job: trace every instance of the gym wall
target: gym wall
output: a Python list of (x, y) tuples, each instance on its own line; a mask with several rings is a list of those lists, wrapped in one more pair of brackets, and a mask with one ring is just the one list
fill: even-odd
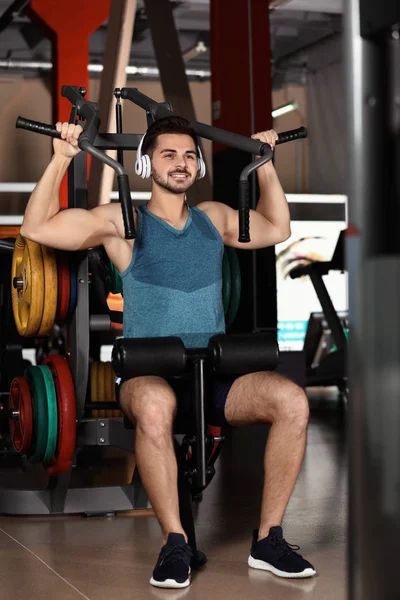
[(343, 104), (344, 90), (344, 65), (342, 61), (328, 66), (310, 76), (308, 80), (307, 95), (309, 111), (309, 135), (312, 140), (310, 147), (310, 161), (313, 166), (309, 179), (310, 192), (330, 194), (345, 193), (347, 188), (346, 177), (347, 156), (344, 150), (346, 125), (345, 120), (345, 112)]

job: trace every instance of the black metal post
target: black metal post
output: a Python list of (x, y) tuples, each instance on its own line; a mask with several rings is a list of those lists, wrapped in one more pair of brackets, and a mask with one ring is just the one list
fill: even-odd
[(72, 467), (68, 472), (60, 476), (53, 476), (49, 478), (48, 489), (50, 493), (50, 503), (49, 510), (51, 514), (61, 514), (64, 512), (65, 504), (68, 492), (71, 477)]
[(310, 278), (311, 280), (332, 334), (334, 340), (338, 350), (343, 352), (347, 347), (347, 340), (344, 333), (341, 321), (336, 311), (330, 296), (327, 290), (321, 274), (316, 269), (310, 268)]
[[(89, 296), (88, 269), (88, 261), (87, 252), (79, 252), (70, 257), (76, 267), (77, 287), (77, 302), (76, 307), (69, 330), (70, 338), (70, 364), (75, 384), (78, 422), (83, 417), (89, 374)], [(87, 208), (86, 154), (82, 152), (75, 157), (68, 170), (68, 192), (70, 208)]]
[(193, 362), (193, 393), (196, 428), (195, 457), (196, 473), (194, 478), (197, 487), (204, 489), (206, 486), (206, 443), (205, 420), (205, 374), (204, 370), (205, 364), (205, 359), (199, 358)]
[(349, 160), (349, 235), (346, 242), (347, 267), (349, 272), (350, 370), (349, 433), (349, 531), (348, 576), (350, 600), (395, 600), (398, 596), (398, 557), (400, 553), (400, 343), (400, 239), (398, 233), (400, 198), (399, 166), (400, 138), (400, 79), (399, 75), (400, 53), (400, 6), (398, 1), (388, 0), (377, 3), (364, 0), (349, 0), (346, 4), (345, 32), (346, 50)]
[[(116, 130), (117, 134), (122, 134), (122, 106), (120, 98), (120, 94), (116, 95), (117, 100), (116, 105)], [(117, 151), (117, 159), (120, 164), (123, 165), (123, 150), (119, 148)]]
[(186, 480), (184, 475), (179, 469), (178, 476), (178, 492), (179, 502), (180, 518), (183, 528), (187, 535), (188, 539), (188, 543), (192, 550), (194, 556), (197, 554), (197, 546), (194, 522), (192, 507), (192, 496), (190, 486)]

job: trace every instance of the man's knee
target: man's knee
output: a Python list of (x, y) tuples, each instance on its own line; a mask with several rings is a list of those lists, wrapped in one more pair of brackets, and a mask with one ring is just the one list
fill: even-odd
[(281, 404), (281, 416), (293, 426), (301, 432), (304, 431), (307, 427), (309, 419), (309, 402), (305, 391), (299, 386), (290, 381), (290, 387), (284, 393)]
[(283, 421), (292, 427), (303, 431), (307, 426), (309, 418), (309, 404), (307, 396), (302, 388), (290, 380), (277, 373), (267, 372), (261, 376), (264, 378), (258, 382), (259, 388), (264, 390), (263, 396), (265, 404), (266, 420), (269, 422)]
[(122, 385), (120, 393), (120, 403), (125, 413), (133, 422), (140, 431), (152, 437), (158, 437), (163, 434), (171, 432), (176, 410), (176, 398), (174, 392), (165, 380), (159, 377), (147, 377), (138, 377), (127, 381)]

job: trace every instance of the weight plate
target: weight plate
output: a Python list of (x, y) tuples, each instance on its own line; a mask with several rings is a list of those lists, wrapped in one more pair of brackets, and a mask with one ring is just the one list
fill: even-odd
[(44, 273), (44, 286), (45, 290), (43, 312), (40, 328), (37, 335), (40, 337), (44, 337), (49, 335), (54, 325), (56, 316), (57, 306), (57, 294), (58, 290), (57, 275), (57, 267), (55, 251), (49, 247), (41, 245), (43, 261)]
[(230, 247), (225, 247), (229, 258), (231, 274), (231, 295), (229, 307), (225, 319), (227, 328), (231, 325), (236, 317), (240, 303), (241, 291), (241, 275), (239, 261), (235, 249)]
[[(105, 362), (105, 378), (106, 396), (109, 401), (116, 402), (115, 389), (115, 373), (111, 362)], [(106, 411), (106, 417), (122, 417), (121, 411), (116, 409), (117, 410), (112, 410)]]
[(112, 292), (110, 293), (117, 294), (122, 293), (123, 286), (121, 277), (117, 269), (108, 256), (104, 246), (100, 246), (96, 248), (96, 256), (97, 254), (96, 263), (101, 267), (101, 276), (107, 289), (107, 292)]
[[(124, 300), (122, 295), (120, 294), (115, 295), (110, 293), (107, 298), (107, 303), (109, 310), (121, 313), (121, 317), (123, 317), (123, 312)], [(123, 326), (122, 322), (118, 323), (111, 321), (111, 329), (121, 331), (123, 330)]]
[(23, 377), (17, 377), (12, 380), (10, 389), (9, 400), (9, 407), (10, 415), (9, 419), (11, 439), (15, 450), (21, 454), (26, 454), (30, 447), (32, 441), (33, 425), (32, 399), (28, 383)]
[(58, 429), (58, 409), (57, 404), (56, 391), (51, 371), (46, 365), (41, 365), (36, 367), (42, 376), (46, 391), (46, 404), (48, 420), (48, 431), (46, 448), (43, 461), (44, 465), (51, 463), (56, 453)]
[(114, 385), (115, 375), (111, 362), (108, 361), (104, 363), (105, 373), (105, 390), (106, 400), (110, 402), (116, 401), (115, 396), (115, 389)]
[(12, 265), (12, 304), (15, 323), (19, 334), (26, 337), (35, 336), (40, 327), (42, 319), (44, 300), (44, 272), (41, 245), (26, 239), (19, 235), (16, 240), (13, 254)]
[[(97, 378), (97, 394), (98, 396), (97, 401), (100, 403), (106, 401), (105, 378), (105, 365), (102, 361), (98, 363)], [(98, 410), (98, 418), (105, 418), (107, 412), (103, 409)]]
[(114, 294), (118, 294), (122, 292), (123, 287), (121, 278), (119, 273), (117, 269), (110, 259), (106, 255), (104, 267), (105, 271), (105, 281), (108, 291)]
[(226, 316), (229, 307), (231, 295), (231, 272), (229, 260), (226, 249), (224, 251), (222, 269), (222, 275), (223, 279), (222, 286), (222, 295), (223, 299), (224, 315)]
[(71, 372), (67, 362), (61, 355), (50, 355), (42, 361), (50, 370), (53, 378), (56, 391), (58, 411), (58, 438), (55, 456), (48, 467), (46, 469), (49, 475), (60, 475), (69, 471), (71, 467), (75, 450), (76, 436), (76, 404), (74, 384)]
[(69, 266), (65, 254), (58, 251), (57, 256), (58, 291), (56, 322), (61, 325), (65, 322), (68, 316), (68, 312), (70, 299), (70, 275)]
[(48, 439), (48, 415), (46, 395), (46, 389), (43, 377), (37, 366), (31, 366), (26, 369), (25, 373), (25, 377), (29, 385), (31, 391), (33, 411), (33, 440), (28, 457), (32, 463), (43, 462), (46, 450)]

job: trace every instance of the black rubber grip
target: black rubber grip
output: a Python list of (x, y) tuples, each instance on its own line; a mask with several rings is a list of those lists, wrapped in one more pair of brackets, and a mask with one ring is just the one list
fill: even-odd
[(306, 138), (308, 134), (307, 130), (304, 126), (294, 130), (290, 130), (285, 132), (282, 132), (278, 134), (278, 139), (276, 143), (276, 145), (280, 144), (285, 143), (299, 139)]
[(23, 118), (24, 117), (18, 117), (16, 123), (16, 128), (19, 128), (55, 138), (61, 138), (61, 133), (57, 131), (55, 126)]
[(133, 239), (136, 237), (134, 220), (129, 183), (129, 179), (127, 174), (117, 176), (119, 195), (121, 206), (124, 224), (125, 232), (125, 239)]
[(239, 210), (238, 208), (239, 216), (239, 236), (238, 241), (241, 242), (246, 243), (250, 242), (250, 219), (249, 214), (250, 208), (249, 185), (249, 180), (239, 181)]
[(131, 101), (141, 108), (147, 111), (151, 111), (153, 109), (157, 108), (158, 104), (157, 102), (139, 91), (137, 88), (121, 88), (121, 99), (127, 99)]
[(271, 146), (267, 143), (262, 143), (264, 144), (261, 144), (259, 152), (257, 154), (261, 156), (262, 156), (269, 150), (271, 150)]

